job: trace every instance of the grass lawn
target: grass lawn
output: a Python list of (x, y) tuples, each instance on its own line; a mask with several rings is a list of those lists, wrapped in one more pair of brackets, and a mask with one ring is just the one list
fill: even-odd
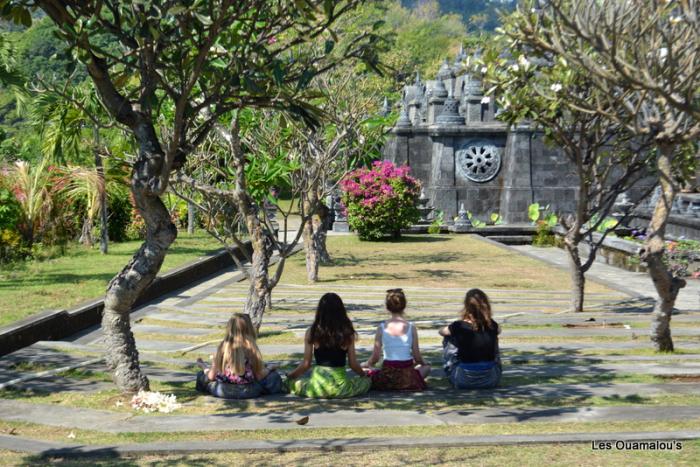
[[(0, 269), (0, 327), (43, 310), (69, 308), (87, 300), (103, 295), (108, 283), (127, 263), (143, 242), (137, 241), (121, 243), (111, 243), (108, 255), (102, 255), (97, 247), (91, 249), (76, 245), (70, 248), (66, 255), (45, 261), (31, 261), (16, 263), (9, 266), (3, 265)], [(202, 231), (189, 236), (184, 232), (180, 232), (179, 236), (168, 252), (161, 273), (219, 249), (221, 245)]]
[[(51, 462), (67, 466), (114, 466), (118, 467), (147, 466), (230, 466), (233, 459), (242, 465), (256, 466), (279, 465), (319, 465), (372, 466), (435, 465), (456, 466), (470, 465), (489, 466), (515, 466), (532, 465), (565, 466), (575, 465), (584, 467), (591, 466), (667, 465), (686, 466), (697, 465), (697, 460), (700, 455), (700, 444), (696, 441), (685, 441), (679, 451), (593, 451), (590, 443), (567, 445), (492, 446), (484, 447), (391, 449), (341, 452), (323, 451), (308, 451), (281, 453), (275, 452), (226, 452), (214, 454), (165, 455), (148, 455), (136, 457), (67, 460)], [(44, 464), (46, 460), (30, 455), (0, 451), (0, 462), (9, 466)]]
[[(406, 235), (396, 241), (364, 242), (353, 236), (329, 236), (326, 242), (334, 264), (321, 267), (319, 288), (331, 289), (334, 284), (346, 286), (369, 285), (390, 285), (394, 287), (412, 286), (458, 288), (468, 289), (474, 287), (485, 289), (566, 290), (571, 286), (568, 273), (527, 257), (490, 244), (468, 235)], [(297, 254), (287, 260), (281, 284), (306, 284), (305, 259), (303, 254)], [(617, 293), (590, 280), (587, 285), (588, 292), (599, 292)]]

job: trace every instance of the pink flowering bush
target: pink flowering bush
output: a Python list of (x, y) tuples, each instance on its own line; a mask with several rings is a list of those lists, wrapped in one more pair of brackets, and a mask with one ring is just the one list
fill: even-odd
[(390, 161), (378, 161), (373, 163), (371, 168), (360, 168), (348, 174), (341, 182), (341, 188), (343, 192), (343, 202), (346, 207), (349, 226), (356, 231), (362, 240), (378, 240), (387, 233), (397, 237), (401, 229), (406, 228), (418, 221), (420, 216), (416, 205), (416, 201), (420, 193), (420, 182), (416, 179), (409, 175), (411, 167), (405, 166), (397, 167)]

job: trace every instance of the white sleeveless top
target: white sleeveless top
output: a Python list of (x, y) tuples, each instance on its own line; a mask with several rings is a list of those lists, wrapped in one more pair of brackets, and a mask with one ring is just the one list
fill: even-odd
[(385, 321), (380, 324), (382, 332), (383, 356), (384, 360), (397, 361), (403, 361), (412, 360), (412, 343), (413, 325), (410, 321), (408, 324), (406, 334), (399, 336), (392, 335), (387, 332), (385, 326)]

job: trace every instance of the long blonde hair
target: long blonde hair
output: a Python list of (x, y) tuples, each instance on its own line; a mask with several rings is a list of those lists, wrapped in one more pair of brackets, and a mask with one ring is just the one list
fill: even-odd
[(235, 313), (230, 319), (227, 324), (226, 336), (218, 347), (215, 359), (215, 363), (218, 369), (223, 372), (227, 369), (237, 375), (241, 375), (245, 374), (245, 365), (247, 360), (255, 374), (261, 374), (263, 367), (263, 362), (261, 354), (256, 342), (256, 332), (251, 320), (247, 314)]

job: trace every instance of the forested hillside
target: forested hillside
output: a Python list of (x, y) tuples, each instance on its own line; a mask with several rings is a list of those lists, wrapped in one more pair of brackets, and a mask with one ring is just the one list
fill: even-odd
[(510, 11), (514, 9), (517, 3), (517, 0), (406, 0), (402, 0), (403, 5), (418, 11), (432, 11), (431, 3), (437, 3), (440, 11), (443, 13), (452, 13), (460, 15), (465, 23), (470, 24), (470, 31), (478, 30), (491, 31), (499, 24), (498, 14), (499, 10)]

